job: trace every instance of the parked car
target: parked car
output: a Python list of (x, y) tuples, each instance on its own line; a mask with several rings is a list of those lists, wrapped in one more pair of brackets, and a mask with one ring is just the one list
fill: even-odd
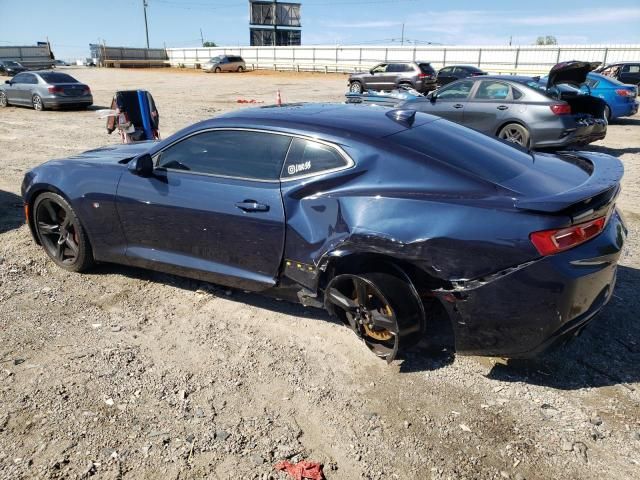
[(18, 62), (11, 60), (0, 60), (0, 74), (7, 76), (14, 76), (17, 74), (26, 70), (26, 68)]
[(436, 73), (430, 63), (421, 61), (405, 62), (383, 63), (377, 65), (367, 72), (352, 73), (349, 78), (349, 91), (353, 93), (361, 93), (367, 90), (392, 90), (403, 86), (410, 87), (420, 92), (428, 92), (436, 88)]
[(610, 64), (598, 68), (595, 72), (600, 73), (606, 76), (611, 77), (625, 84), (631, 84), (640, 86), (640, 62), (619, 62), (621, 63)]
[(451, 122), (407, 109), (366, 108), (341, 104), (298, 104), (289, 106), (244, 109), (195, 124), (162, 141), (110, 146), (41, 165), (26, 173), (22, 186), (26, 218), (34, 237), (55, 264), (70, 271), (86, 271), (96, 262), (112, 262), (149, 268), (252, 291), (264, 291), (326, 309), (348, 324), (376, 355), (391, 361), (399, 350), (421, 339), (435, 311), (446, 312), (453, 328), (457, 352), (516, 357), (532, 355), (561, 338), (575, 334), (597, 315), (613, 294), (617, 264), (627, 231), (615, 207), (624, 167), (617, 158), (601, 153), (577, 152), (555, 155), (529, 152)]
[(39, 111), (46, 109), (66, 106), (87, 107), (93, 104), (93, 98), (89, 86), (80, 82), (66, 73), (51, 71), (34, 71), (20, 73), (0, 86), (0, 107), (5, 107), (11, 105), (30, 106)]
[(607, 123), (604, 119), (604, 101), (590, 97), (593, 101), (588, 101), (582, 96), (556, 98), (540, 90), (536, 82), (529, 77), (507, 76), (484, 76), (456, 81), (426, 97), (409, 100), (400, 104), (404, 108), (411, 108), (424, 112), (433, 114), (528, 148), (559, 148), (577, 144), (583, 145), (606, 137)]
[(54, 59), (54, 66), (56, 67), (63, 66), (67, 66), (71, 65), (69, 63), (65, 61), (60, 59), (56, 59), (55, 61)]
[(476, 67), (467, 65), (454, 65), (445, 67), (439, 70), (436, 79), (438, 87), (440, 87), (457, 80), (465, 78), (486, 75), (488, 73)]
[[(635, 115), (638, 110), (638, 101), (637, 103), (638, 90), (638, 86), (624, 84), (611, 77), (609, 77), (593, 72), (589, 72), (585, 81), (582, 85), (570, 84), (565, 84), (561, 87), (567, 92), (571, 92), (575, 95), (590, 95), (602, 99), (606, 103), (604, 107), (604, 116), (608, 122), (619, 117)], [(541, 77), (539, 82), (543, 87), (547, 82), (547, 77)]]
[(202, 66), (202, 70), (208, 73), (215, 72), (213, 73), (228, 72), (242, 72), (246, 70), (246, 64), (242, 57), (229, 55), (220, 55), (210, 59), (209, 61)]

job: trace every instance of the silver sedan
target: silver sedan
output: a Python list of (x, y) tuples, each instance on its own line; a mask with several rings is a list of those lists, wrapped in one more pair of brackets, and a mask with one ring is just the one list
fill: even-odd
[(0, 107), (5, 107), (11, 105), (29, 106), (39, 111), (49, 108), (55, 108), (67, 106), (74, 107), (87, 107), (93, 104), (93, 99), (90, 88), (69, 75), (65, 73), (50, 71), (34, 71), (20, 73), (0, 86)]

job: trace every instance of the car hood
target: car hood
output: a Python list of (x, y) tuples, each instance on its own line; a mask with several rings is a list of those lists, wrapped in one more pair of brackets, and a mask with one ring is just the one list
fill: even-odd
[(553, 67), (551, 69), (548, 75), (546, 86), (547, 89), (555, 85), (565, 83), (579, 85), (585, 82), (588, 73), (601, 65), (601, 62), (567, 61), (557, 64)]
[(116, 163), (128, 160), (148, 151), (158, 142), (156, 141), (144, 141), (129, 144), (113, 145), (97, 148), (69, 157), (70, 160), (78, 160), (100, 162), (108, 162)]

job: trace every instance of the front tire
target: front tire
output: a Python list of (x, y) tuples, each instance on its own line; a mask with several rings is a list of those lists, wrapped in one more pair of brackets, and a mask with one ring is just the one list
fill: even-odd
[(8, 101), (5, 93), (4, 92), (0, 92), (0, 107), (7, 107), (8, 105)]
[(604, 112), (604, 118), (609, 124), (611, 121), (611, 110), (609, 106), (607, 105), (605, 105)]
[(363, 87), (361, 83), (357, 81), (355, 81), (350, 84), (349, 89), (350, 93), (361, 94), (363, 91)]
[(244, 72), (245, 68), (241, 66), (239, 66), (237, 70), (238, 73), (240, 73)]
[(214, 73), (221, 73), (221, 71), (222, 71), (220, 67), (216, 67), (214, 70)]
[(511, 123), (506, 125), (502, 128), (498, 134), (499, 138), (518, 145), (525, 148), (529, 148), (530, 139), (530, 135), (528, 130), (523, 126), (519, 124), (515, 123)]
[(42, 111), (45, 109), (44, 104), (41, 97), (38, 95), (34, 95), (32, 98), (32, 105), (35, 111)]
[(33, 214), (32, 221), (39, 241), (46, 253), (59, 267), (72, 272), (82, 272), (90, 268), (94, 263), (92, 250), (87, 235), (74, 211), (67, 201), (61, 196), (51, 192), (47, 192), (38, 196), (33, 204)]

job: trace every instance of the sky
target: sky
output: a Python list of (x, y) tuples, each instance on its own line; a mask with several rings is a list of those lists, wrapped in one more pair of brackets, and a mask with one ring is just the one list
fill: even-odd
[[(303, 0), (301, 14), (303, 45), (400, 44), (403, 23), (405, 40), (450, 45), (508, 45), (530, 45), (539, 36), (554, 35), (560, 44), (621, 44), (640, 43), (640, 0), (611, 3), (610, 8), (604, 0), (563, 1), (559, 0), (538, 0), (523, 2), (500, 0), (431, 1), (427, 0)], [(105, 41), (107, 45), (145, 47), (145, 33), (142, 0), (0, 0), (0, 45), (31, 45), (48, 38), (57, 57), (69, 59), (85, 57), (89, 54), (88, 44)], [(249, 41), (248, 0), (147, 0), (150, 46), (155, 47), (176, 47), (199, 46), (201, 28), (205, 41), (213, 41), (222, 46), (247, 45)]]

